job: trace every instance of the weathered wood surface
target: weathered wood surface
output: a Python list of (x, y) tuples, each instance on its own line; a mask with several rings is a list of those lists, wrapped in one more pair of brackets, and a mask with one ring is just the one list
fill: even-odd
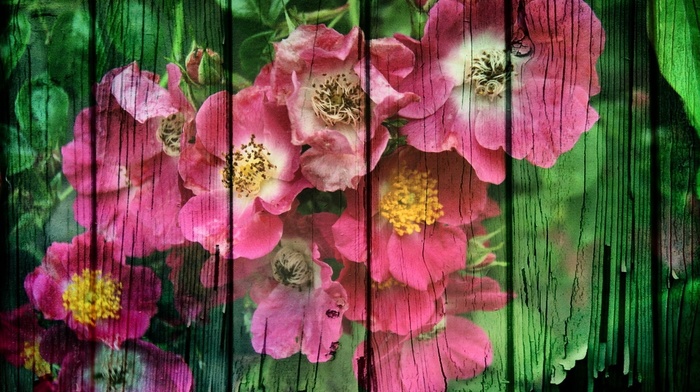
[[(553, 168), (537, 168), (525, 161), (506, 160), (506, 181), (490, 187), (490, 195), (498, 202), (501, 214), (483, 223), (489, 232), (498, 232), (490, 244), (504, 243), (495, 252), (501, 264), (485, 272), (516, 297), (500, 311), (471, 313), (469, 318), (486, 331), (493, 345), (493, 363), (475, 379), (449, 384), (454, 391), (603, 390), (697, 390), (699, 341), (698, 230), (699, 213), (696, 175), (700, 158), (698, 135), (690, 123), (680, 97), (661, 75), (650, 36), (659, 33), (649, 24), (670, 14), (656, 14), (673, 1), (588, 0), (605, 31), (605, 47), (597, 66), (602, 90), (590, 101), (601, 118)], [(3, 45), (29, 40), (25, 51), (3, 50), (2, 123), (4, 157), (1, 189), (3, 252), (0, 311), (10, 311), (28, 302), (22, 282), (38, 266), (52, 242), (68, 242), (83, 229), (73, 218), (74, 191), (61, 173), (60, 148), (73, 139), (73, 121), (83, 108), (96, 104), (92, 88), (108, 70), (137, 61), (141, 69), (164, 75), (168, 62), (184, 63), (191, 40), (220, 54), (227, 71), (252, 81), (260, 67), (274, 58), (265, 41), (287, 28), (283, 12), (272, 21), (247, 19), (219, 4), (266, 9), (267, 1), (187, 1), (178, 9), (176, 1), (60, 2), (10, 2), (2, 2)], [(357, 331), (343, 335), (334, 361), (315, 365), (299, 354), (277, 361), (252, 350), (248, 329), (253, 302), (248, 299), (214, 307), (188, 326), (177, 325), (166, 252), (157, 252), (142, 263), (153, 267), (163, 285), (164, 301), (146, 336), (154, 343), (182, 357), (192, 371), (196, 390), (361, 390), (353, 374), (353, 352), (366, 335)], [(396, 32), (410, 34), (415, 23), (404, 0), (389, 3), (353, 1), (341, 27), (357, 22), (368, 37), (390, 36)], [(181, 290), (195, 292), (204, 302), (234, 297), (230, 286), (202, 290), (198, 269), (206, 257), (202, 252), (185, 256), (198, 264), (178, 280)], [(4, 363), (0, 369), (0, 390), (32, 390), (33, 372)], [(202, 88), (203, 97), (221, 89), (240, 90), (239, 78), (227, 78), (225, 85)], [(304, 2), (289, 2), (303, 12), (343, 6), (341, 1), (310, 6)], [(340, 206), (338, 193), (314, 204)], [(22, 122), (23, 109), (30, 109), (30, 125)], [(25, 94), (32, 98), (21, 104), (17, 97)]]

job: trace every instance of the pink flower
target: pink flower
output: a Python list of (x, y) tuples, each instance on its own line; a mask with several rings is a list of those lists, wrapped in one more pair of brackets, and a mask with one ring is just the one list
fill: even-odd
[[(287, 105), (292, 127), (292, 142), (296, 145), (307, 145), (311, 147), (302, 154), (301, 161), (302, 174), (319, 190), (330, 191), (356, 187), (360, 179), (365, 173), (365, 144), (371, 144), (370, 170), (376, 165), (389, 140), (389, 132), (381, 122), (398, 112), (400, 108), (417, 99), (414, 93), (399, 93), (393, 88), (413, 69), (414, 55), (394, 38), (375, 39), (371, 41), (369, 54), (361, 52), (364, 40), (358, 27), (345, 36), (323, 25), (299, 26), (287, 39), (276, 45), (276, 57), (271, 67), (265, 68), (255, 84), (270, 85), (277, 101)], [(369, 77), (369, 90), (365, 91), (366, 77)], [(370, 55), (368, 70), (364, 57)], [(365, 123), (368, 118), (372, 118), (370, 124)], [(366, 108), (368, 95), (370, 107)]]
[(282, 222), (278, 215), (289, 210), (292, 202), (298, 193), (309, 185), (298, 172), (300, 148), (291, 144), (288, 119), (284, 110), (265, 101), (265, 89), (249, 87), (232, 96), (226, 92), (220, 92), (209, 97), (203, 104), (196, 117), (197, 133), (195, 145), (185, 150), (180, 158), (180, 171), (186, 185), (195, 195), (181, 208), (179, 222), (186, 239), (199, 243), (212, 253), (218, 249), (224, 258), (255, 258), (267, 254), (278, 242), (282, 233)]
[(68, 325), (81, 339), (101, 341), (111, 347), (118, 348), (124, 340), (138, 338), (146, 332), (151, 318), (157, 311), (156, 305), (161, 293), (160, 281), (150, 268), (127, 265), (123, 254), (115, 243), (106, 241), (98, 234), (96, 244), (91, 244), (91, 236), (89, 232), (74, 237), (72, 243), (54, 243), (49, 247), (41, 265), (26, 277), (24, 284), (25, 289), (32, 305), (43, 313), (45, 318), (52, 320), (64, 320)]
[(285, 358), (299, 352), (305, 355), (310, 362), (324, 362), (332, 359), (342, 332), (342, 324), (343, 315), (347, 308), (347, 295), (345, 289), (339, 283), (331, 281), (332, 270), (330, 266), (320, 260), (329, 256), (322, 253), (323, 249), (332, 250), (323, 234), (328, 232), (336, 217), (328, 212), (305, 216), (288, 215), (285, 224), (285, 233), (278, 248), (263, 260), (274, 278), (278, 283), (267, 296), (260, 301), (252, 318), (251, 329), (253, 347), (257, 352), (267, 354), (276, 359)]
[[(417, 67), (401, 84), (400, 91), (412, 91), (421, 96), (423, 101), (408, 106), (400, 111), (401, 115), (413, 119), (402, 129), (408, 143), (423, 151), (435, 152), (454, 149), (472, 165), (481, 180), (500, 184), (505, 175), (503, 151), (518, 159), (525, 159), (538, 166), (551, 168), (559, 155), (571, 149), (582, 133), (590, 129), (599, 116), (589, 105), (589, 98), (600, 91), (595, 64), (602, 51), (604, 36), (600, 22), (583, 1), (541, 0), (513, 1), (513, 26), (504, 26), (504, 2), (441, 0), (430, 12), (424, 36), (420, 42), (404, 37), (396, 36), (418, 54)], [(506, 91), (509, 85), (512, 89), (512, 127), (507, 130)], [(512, 43), (504, 42), (507, 29), (512, 31)], [(505, 51), (507, 47), (512, 48), (510, 55)]]
[(344, 316), (350, 320), (364, 323), (367, 318), (366, 309), (366, 295), (372, 295), (371, 320), (371, 331), (387, 331), (402, 335), (406, 335), (427, 325), (435, 324), (444, 316), (443, 305), (444, 280), (433, 283), (426, 291), (417, 290), (390, 277), (382, 282), (372, 281), (370, 290), (366, 289), (366, 268), (362, 263), (346, 262), (338, 279), (348, 293), (348, 309)]
[[(487, 184), (479, 180), (467, 163), (455, 153), (427, 154), (406, 146), (380, 164), (372, 174), (372, 191), (371, 209), (372, 223), (371, 276), (375, 281), (384, 282), (390, 278), (421, 291), (427, 290), (431, 283), (440, 281), (449, 274), (465, 267), (467, 239), (463, 226), (498, 214), (498, 205), (487, 196)], [(367, 246), (365, 235), (365, 185), (363, 179), (356, 190), (347, 191), (347, 208), (333, 227), (336, 246), (343, 257), (353, 261), (366, 262)]]
[[(425, 326), (404, 336), (385, 332), (377, 332), (372, 334), (373, 369), (377, 384), (377, 391), (444, 391), (451, 380), (472, 378), (484, 371), (492, 362), (492, 348), (488, 336), (480, 327), (468, 320), (455, 315), (475, 311), (496, 310), (505, 306), (509, 298), (507, 293), (501, 292), (498, 283), (488, 278), (451, 276), (445, 295), (445, 308), (447, 315), (435, 324)], [(355, 352), (355, 372), (360, 378), (369, 376), (358, 364), (368, 362), (363, 358), (366, 342), (362, 342)]]
[(0, 355), (4, 356), (12, 365), (19, 367), (23, 367), (35, 373), (39, 377), (51, 377), (51, 365), (41, 354), (39, 349), (45, 329), (39, 326), (37, 313), (35, 314), (34, 309), (29, 303), (18, 308), (8, 312), (0, 313)]
[[(407, 391), (417, 391), (434, 392), (446, 390), (448, 382), (452, 380), (473, 378), (484, 371), (492, 362), (492, 348), (487, 334), (475, 324), (464, 318), (448, 315), (437, 325), (425, 328), (411, 337), (382, 332), (372, 333), (374, 371), (376, 376), (377, 386), (376, 390), (380, 392)], [(355, 352), (355, 371), (358, 375), (357, 361), (362, 359), (366, 343), (362, 342)]]
[[(73, 141), (62, 148), (64, 174), (77, 192), (74, 208), (75, 218), (83, 227), (90, 227), (94, 218), (97, 222), (97, 230), (109, 240), (119, 242), (127, 256), (143, 257), (155, 250), (165, 250), (173, 245), (182, 243), (184, 238), (177, 223), (177, 214), (186, 194), (180, 189), (176, 158), (167, 155), (179, 155), (181, 134), (194, 132), (191, 123), (193, 111), (178, 88), (180, 72), (174, 64), (168, 67), (170, 77), (168, 90), (158, 86), (158, 76), (141, 70), (134, 64), (110, 71), (96, 87), (97, 106), (83, 110), (75, 121)], [(97, 198), (96, 216), (93, 216), (92, 201)]]

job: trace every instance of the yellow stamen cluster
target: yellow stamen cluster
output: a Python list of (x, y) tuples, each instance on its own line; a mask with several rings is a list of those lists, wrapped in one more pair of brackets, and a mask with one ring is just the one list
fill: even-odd
[(465, 83), (470, 81), (476, 94), (482, 96), (486, 96), (491, 100), (499, 96), (506, 89), (506, 82), (509, 72), (506, 65), (506, 56), (505, 51), (493, 49), (494, 50), (484, 50), (477, 56), (471, 59), (471, 66), (465, 69)]
[(185, 122), (185, 118), (183, 114), (178, 112), (162, 119), (157, 131), (157, 138), (163, 145), (163, 151), (170, 156), (180, 156), (180, 140)]
[(365, 95), (360, 87), (358, 79), (354, 73), (348, 76), (344, 73), (332, 76), (328, 76), (321, 84), (312, 84), (314, 91), (312, 98), (312, 106), (315, 114), (319, 118), (328, 126), (333, 126), (339, 123), (356, 126), (362, 120), (364, 113)]
[(33, 371), (39, 378), (52, 373), (50, 365), (41, 355), (39, 349), (39, 341), (25, 341), (23, 350), (20, 354), (21, 359), (24, 361), (23, 367), (27, 369)]
[(70, 283), (62, 295), (63, 305), (65, 309), (71, 312), (74, 319), (81, 324), (94, 326), (97, 320), (112, 319), (118, 319), (121, 308), (121, 296), (122, 284), (108, 276), (103, 276), (101, 271), (93, 271), (89, 269), (84, 269), (80, 275), (76, 274), (72, 275)]
[(226, 163), (222, 173), (222, 181), (225, 187), (230, 189), (233, 188), (239, 198), (244, 197), (256, 196), (260, 191), (264, 182), (271, 178), (276, 165), (272, 164), (268, 158), (271, 154), (263, 144), (255, 142), (255, 135), (251, 135), (250, 142), (241, 145), (239, 149), (231, 153), (226, 154), (225, 159)]
[(432, 178), (429, 172), (422, 172), (415, 170), (400, 170), (391, 183), (391, 190), (382, 197), (380, 203), (380, 214), (392, 224), (395, 232), (399, 235), (410, 234), (421, 231), (421, 224), (432, 225), (439, 218), (444, 215), (442, 204), (438, 200), (437, 180)]
[(402, 287), (406, 287), (407, 285), (396, 280), (392, 277), (389, 277), (388, 279), (382, 282), (372, 282), (372, 289), (377, 290), (383, 290), (397, 286)]

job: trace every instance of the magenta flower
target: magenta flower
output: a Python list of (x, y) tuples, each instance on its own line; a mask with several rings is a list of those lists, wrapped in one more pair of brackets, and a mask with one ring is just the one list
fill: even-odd
[(367, 319), (366, 306), (366, 295), (372, 295), (371, 320), (371, 331), (384, 331), (391, 332), (401, 335), (406, 335), (421, 328), (426, 325), (436, 324), (444, 315), (443, 304), (444, 281), (435, 282), (425, 291), (418, 290), (397, 281), (391, 277), (382, 282), (372, 281), (371, 290), (366, 290), (366, 268), (362, 263), (346, 262), (338, 279), (348, 293), (348, 308), (344, 316), (350, 320), (364, 323)]
[[(106, 241), (102, 236), (97, 236), (96, 249), (92, 249), (90, 232), (73, 237), (72, 243), (54, 243), (49, 247), (41, 265), (26, 277), (24, 287), (33, 306), (43, 313), (44, 317), (51, 320), (63, 320), (81, 339), (101, 341), (111, 347), (118, 348), (124, 340), (139, 338), (146, 332), (151, 318), (157, 311), (156, 305), (161, 293), (160, 281), (150, 268), (127, 265), (123, 254), (115, 243)], [(97, 258), (91, 260), (92, 254)]]
[[(518, 11), (513, 17), (514, 26), (504, 26), (504, 2), (441, 0), (430, 12), (424, 36), (420, 42), (404, 37), (397, 37), (418, 54), (417, 67), (401, 84), (400, 91), (413, 91), (422, 97), (421, 102), (410, 105), (400, 111), (401, 115), (413, 119), (402, 129), (409, 143), (422, 151), (435, 152), (454, 149), (472, 165), (481, 180), (499, 184), (505, 177), (504, 151), (515, 158), (525, 159), (538, 166), (551, 168), (559, 155), (571, 149), (582, 133), (590, 129), (599, 116), (589, 105), (589, 98), (600, 91), (595, 64), (602, 51), (604, 36), (600, 22), (583, 1), (541, 0), (513, 1), (513, 9)], [(506, 129), (506, 89), (510, 83), (512, 90), (512, 128)], [(505, 42), (506, 30), (512, 31), (512, 43)], [(510, 55), (505, 52), (507, 47), (512, 48)]]
[[(296, 195), (310, 184), (298, 174), (300, 147), (291, 145), (288, 119), (284, 110), (266, 102), (264, 88), (251, 87), (240, 91), (235, 96), (222, 92), (210, 96), (203, 104), (196, 117), (197, 132), (195, 145), (185, 150), (180, 158), (180, 171), (186, 185), (195, 195), (181, 208), (179, 222), (186, 239), (199, 243), (212, 253), (218, 249), (224, 258), (256, 258), (267, 254), (278, 242), (282, 234), (282, 222), (278, 215), (289, 210)], [(233, 226), (229, 220), (231, 213)]]
[[(384, 282), (390, 278), (421, 291), (427, 290), (432, 282), (438, 282), (451, 273), (465, 267), (467, 239), (463, 226), (499, 214), (498, 205), (487, 196), (487, 184), (479, 180), (467, 163), (455, 153), (427, 154), (406, 146), (381, 163), (371, 175), (373, 191), (371, 205), (372, 224), (371, 275), (375, 281)], [(365, 235), (365, 188), (363, 179), (356, 190), (347, 191), (347, 208), (333, 227), (336, 246), (341, 255), (351, 261), (366, 262), (367, 246)]]
[[(414, 55), (394, 38), (375, 39), (371, 41), (369, 54), (361, 53), (363, 38), (359, 29), (355, 28), (346, 36), (322, 25), (308, 26), (300, 26), (286, 39), (276, 45), (276, 57), (271, 67), (266, 67), (256, 81), (258, 85), (270, 85), (277, 101), (287, 105), (292, 128), (292, 142), (296, 145), (306, 145), (310, 147), (301, 155), (301, 170), (305, 177), (319, 190), (330, 191), (356, 187), (360, 179), (365, 173), (365, 144), (371, 143), (371, 170), (377, 164), (389, 140), (389, 132), (381, 122), (398, 112), (400, 108), (418, 99), (414, 93), (399, 93), (393, 88), (413, 69)], [(367, 73), (369, 73), (369, 91), (364, 90)], [(366, 114), (371, 114), (371, 124), (365, 124)], [(368, 54), (370, 58), (368, 71), (364, 59)], [(366, 108), (366, 94), (369, 94), (370, 107)]]
[[(83, 110), (76, 119), (74, 129), (74, 140), (62, 148), (64, 174), (77, 192), (74, 208), (75, 220), (86, 228), (96, 219), (98, 232), (108, 239), (119, 243), (127, 256), (142, 257), (156, 250), (164, 250), (185, 240), (176, 220), (179, 208), (186, 196), (180, 188), (176, 159), (167, 155), (179, 155), (180, 137), (184, 132), (192, 133), (193, 111), (178, 88), (180, 72), (174, 64), (168, 67), (170, 77), (168, 90), (158, 86), (158, 76), (141, 70), (134, 64), (110, 71), (96, 87), (97, 106)], [(93, 198), (97, 198), (97, 216), (93, 218), (91, 205)], [(95, 180), (91, 174), (93, 168), (97, 170)], [(91, 159), (94, 147), (96, 160)]]
[(330, 227), (337, 217), (329, 212), (304, 216), (288, 215), (285, 224), (285, 231), (278, 247), (264, 259), (272, 275), (278, 283), (267, 296), (260, 301), (252, 318), (251, 329), (253, 347), (257, 352), (267, 354), (276, 359), (285, 358), (299, 352), (305, 355), (310, 362), (324, 362), (332, 359), (342, 332), (342, 324), (343, 315), (347, 308), (347, 295), (345, 289), (339, 283), (331, 281), (332, 268), (321, 260), (330, 255), (322, 253), (325, 249), (332, 251), (332, 245), (327, 242)]
[(193, 389), (193, 376), (187, 364), (178, 355), (164, 351), (152, 344), (141, 340), (128, 340), (122, 349), (116, 350), (98, 343), (92, 347), (86, 342), (81, 342), (75, 346), (72, 351), (65, 355), (61, 363), (61, 370), (58, 377), (58, 392), (106, 392), (111, 391), (134, 392), (154, 392), (158, 391), (189, 392)]
[(45, 329), (39, 326), (38, 322), (38, 318), (31, 304), (26, 304), (18, 308), (8, 312), (0, 313), (0, 354), (9, 362), (13, 365), (19, 367), (23, 367), (33, 372), (40, 378), (51, 376), (51, 365), (41, 354), (39, 349)]

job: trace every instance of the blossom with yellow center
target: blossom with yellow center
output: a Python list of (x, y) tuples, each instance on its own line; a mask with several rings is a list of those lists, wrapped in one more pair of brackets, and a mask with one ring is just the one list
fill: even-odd
[(94, 326), (98, 320), (113, 319), (118, 319), (121, 308), (121, 296), (122, 284), (108, 276), (103, 276), (102, 271), (93, 271), (89, 269), (84, 269), (81, 274), (73, 274), (71, 278), (71, 282), (63, 293), (62, 296), (64, 308), (72, 313), (73, 318), (80, 323), (86, 325)]
[(229, 189), (233, 188), (238, 197), (243, 197), (258, 196), (264, 182), (272, 177), (273, 171), (277, 167), (269, 161), (269, 157), (271, 154), (267, 148), (261, 143), (255, 143), (255, 135), (251, 135), (249, 142), (241, 145), (239, 149), (231, 153), (226, 154), (225, 159), (225, 166), (222, 172), (222, 181), (225, 187)]
[(437, 180), (431, 177), (429, 171), (408, 170), (403, 167), (391, 181), (391, 190), (382, 197), (380, 203), (380, 214), (392, 224), (395, 232), (401, 236), (421, 231), (421, 224), (433, 225), (437, 219), (444, 215), (443, 207), (438, 198)]
[(52, 373), (50, 365), (41, 355), (39, 349), (39, 340), (33, 341), (25, 341), (23, 351), (19, 354), (24, 362), (24, 368), (33, 371), (38, 377), (42, 377)]

